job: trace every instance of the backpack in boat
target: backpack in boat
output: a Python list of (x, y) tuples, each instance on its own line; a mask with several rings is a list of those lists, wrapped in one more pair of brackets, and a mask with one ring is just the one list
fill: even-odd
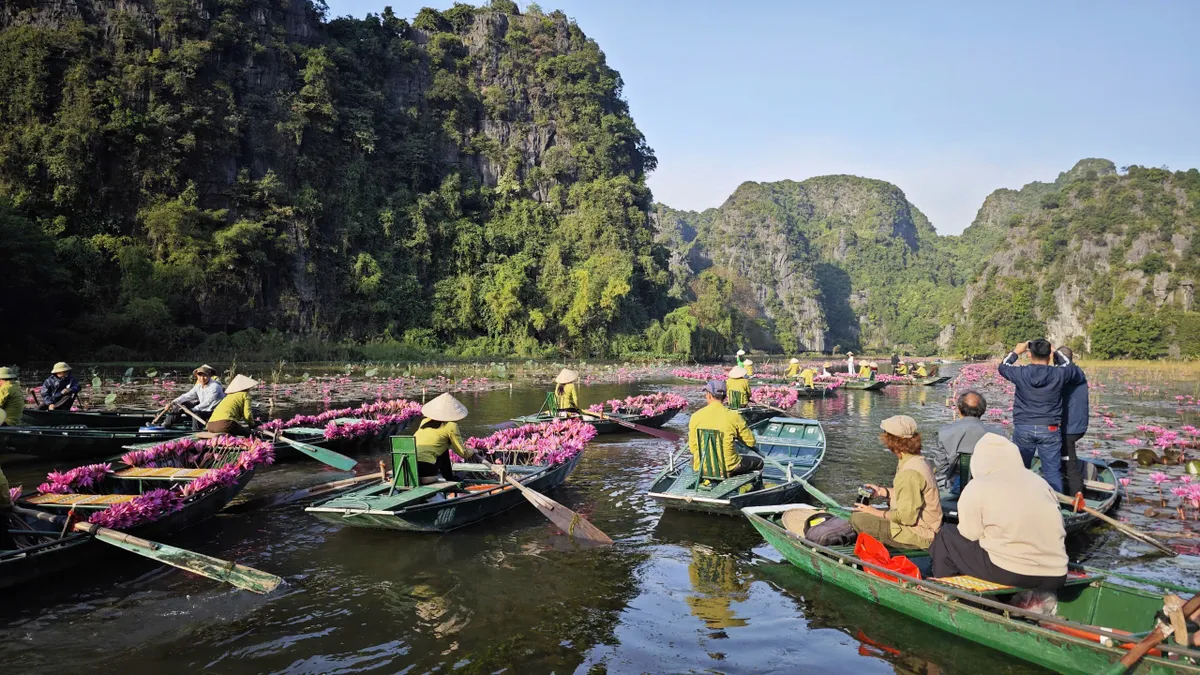
[(848, 520), (837, 517), (826, 511), (819, 511), (809, 516), (805, 521), (803, 534), (804, 538), (822, 546), (840, 546), (854, 543), (857, 534)]

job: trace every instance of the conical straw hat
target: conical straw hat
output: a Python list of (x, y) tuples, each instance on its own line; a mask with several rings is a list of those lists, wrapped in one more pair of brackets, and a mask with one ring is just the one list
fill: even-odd
[(565, 384), (575, 382), (578, 378), (578, 373), (564, 367), (555, 379), (554, 382), (558, 384)]
[(17, 379), (17, 374), (15, 370), (11, 368), (7, 367), (0, 367), (0, 380), (4, 380)]
[(239, 373), (225, 390), (227, 395), (246, 391), (257, 386), (259, 382)]
[(73, 369), (65, 362), (57, 362), (53, 367), (51, 371), (52, 374), (56, 374), (62, 372), (67, 372)]
[(731, 379), (745, 378), (747, 374), (746, 370), (740, 366), (736, 366), (728, 372), (727, 377)]
[(800, 363), (799, 359), (795, 358), (791, 358), (789, 362), (791, 364), (796, 364)]
[(422, 408), (422, 414), (426, 417), (435, 421), (450, 422), (461, 420), (468, 415), (468, 408), (449, 393), (444, 393), (425, 404)]
[(745, 351), (740, 349), (739, 349), (736, 354), (739, 356), (745, 355)]

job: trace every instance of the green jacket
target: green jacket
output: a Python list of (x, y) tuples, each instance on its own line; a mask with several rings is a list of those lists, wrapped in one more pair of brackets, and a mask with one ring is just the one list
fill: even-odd
[(6, 414), (5, 426), (20, 426), (25, 402), (24, 397), (18, 385), (11, 381), (0, 382), (0, 409), (4, 410)]

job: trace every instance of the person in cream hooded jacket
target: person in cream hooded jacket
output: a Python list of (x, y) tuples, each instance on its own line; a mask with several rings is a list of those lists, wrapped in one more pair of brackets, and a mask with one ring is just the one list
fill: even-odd
[(943, 525), (930, 548), (934, 577), (967, 575), (993, 582), (1031, 590), (1054, 591), (1065, 583), (1068, 560), (1065, 548), (1065, 532), (1057, 499), (1046, 480), (1025, 468), (1018, 447), (1002, 436), (988, 432), (976, 444), (970, 467), (972, 479), (962, 491), (958, 504), (958, 526)]

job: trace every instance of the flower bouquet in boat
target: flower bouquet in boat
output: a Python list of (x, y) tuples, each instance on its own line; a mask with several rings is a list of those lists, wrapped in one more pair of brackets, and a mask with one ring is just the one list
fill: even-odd
[(795, 406), (799, 399), (799, 395), (796, 390), (788, 387), (768, 386), (763, 386), (752, 389), (750, 398), (752, 402), (761, 405), (765, 405), (785, 410)]
[[(124, 454), (119, 461), (85, 465), (66, 471), (52, 471), (34, 493), (21, 495), (13, 501), (23, 508), (58, 515), (64, 515), (147, 539), (161, 539), (205, 519), (221, 510), (244, 488), (258, 468), (275, 461), (271, 442), (256, 439), (221, 436), (209, 439), (176, 439)], [(0, 588), (20, 584), (87, 562), (110, 550), (103, 546), (93, 546), (89, 536), (70, 532), (48, 531), (33, 518), (20, 515), (8, 515), (10, 530), (24, 530), (30, 533), (13, 535), (17, 549), (0, 553)]]
[[(585, 414), (580, 417), (583, 422), (593, 427), (599, 435), (629, 431), (627, 427), (605, 418), (614, 418), (647, 427), (660, 428), (687, 407), (687, 401), (681, 396), (667, 392), (657, 392), (649, 394), (631, 396), (624, 399), (613, 399), (600, 404), (593, 404), (586, 409), (591, 415)], [(536, 414), (514, 418), (513, 421), (524, 424), (533, 424), (549, 422), (560, 418), (549, 412), (540, 412)]]
[[(454, 479), (422, 484), (415, 480), (415, 443), (413, 437), (395, 437), (393, 441), (393, 474), (391, 480), (381, 480), (365, 487), (356, 486), (305, 509), (314, 516), (338, 525), (423, 532), (445, 532), (479, 522), (524, 503), (525, 499), (517, 489), (503, 481), (487, 466), (452, 455)], [(505, 472), (529, 488), (544, 493), (561, 485), (575, 468), (586, 445), (597, 433), (594, 427), (576, 418), (566, 418), (501, 430), (482, 438), (468, 438), (463, 445), (473, 453), (470, 459), (483, 458), (488, 462), (502, 464)], [(414, 466), (406, 469), (410, 457)]]

